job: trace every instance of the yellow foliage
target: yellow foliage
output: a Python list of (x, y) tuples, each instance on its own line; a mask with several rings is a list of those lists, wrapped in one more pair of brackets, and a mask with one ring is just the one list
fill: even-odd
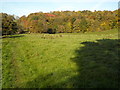
[(101, 26), (106, 25), (105, 21), (104, 23), (101, 24)]

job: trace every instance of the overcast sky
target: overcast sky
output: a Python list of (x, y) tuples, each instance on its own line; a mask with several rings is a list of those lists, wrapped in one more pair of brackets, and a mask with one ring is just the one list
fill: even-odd
[(26, 15), (26, 16), (31, 13), (42, 11), (43, 12), (58, 11), (63, 11), (68, 10), (72, 11), (75, 10), (73, 11), (86, 10), (92, 10), (90, 11), (99, 10), (113, 10), (111, 11), (118, 9), (118, 1), (120, 0), (4, 0), (0, 1), (0, 12), (8, 13), (9, 14), (14, 15), (12, 14), (19, 16)]

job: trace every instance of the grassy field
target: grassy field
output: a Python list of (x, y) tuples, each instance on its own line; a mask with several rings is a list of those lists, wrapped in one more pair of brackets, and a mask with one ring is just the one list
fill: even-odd
[(120, 86), (118, 86), (118, 82), (117, 80), (119, 79), (118, 74), (119, 73), (118, 66), (119, 66), (118, 53), (119, 49), (118, 46), (120, 43), (118, 43), (118, 32), (116, 28), (115, 30), (111, 30), (102, 32), (96, 32), (90, 33), (92, 32), (81, 34), (76, 33), (72, 34), (39, 34), (27, 34), (15, 35), (7, 37), (2, 39), (2, 68), (3, 72), (2, 79), (2, 87), (5, 88), (58, 88), (79, 88), (77, 87), (84, 88), (115, 88)]

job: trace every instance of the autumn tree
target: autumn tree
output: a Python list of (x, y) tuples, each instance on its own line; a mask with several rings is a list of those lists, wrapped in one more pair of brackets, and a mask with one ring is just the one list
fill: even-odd
[(118, 10), (112, 11), (106, 11), (108, 10), (100, 11), (96, 11), (92, 12), (88, 10), (83, 10), (85, 11), (55, 11), (48, 13), (39, 12), (37, 13), (32, 13), (26, 17), (24, 16), (23, 15), (20, 19), (20, 24), (26, 31), (26, 29), (31, 32), (36, 33), (46, 33), (50, 31), (58, 33), (78, 33), (82, 32), (97, 31), (103, 31), (113, 29), (118, 27)]

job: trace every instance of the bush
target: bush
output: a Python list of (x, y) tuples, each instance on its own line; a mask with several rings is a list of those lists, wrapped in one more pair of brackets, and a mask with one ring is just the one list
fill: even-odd
[(47, 31), (47, 33), (51, 34), (55, 34), (56, 33), (56, 29), (49, 28)]

